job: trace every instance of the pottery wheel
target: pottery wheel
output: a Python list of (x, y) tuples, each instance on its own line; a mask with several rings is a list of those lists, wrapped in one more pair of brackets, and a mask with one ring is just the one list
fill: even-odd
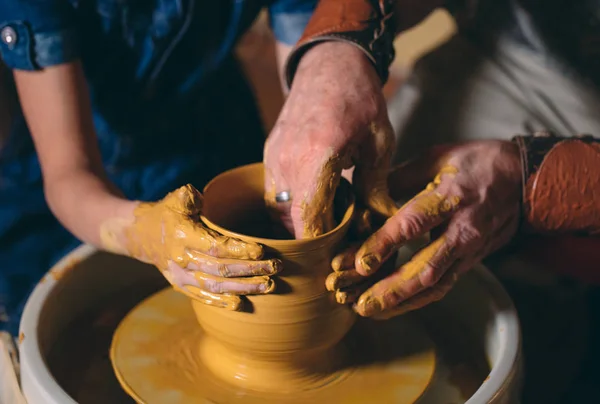
[(434, 345), (423, 329), (405, 317), (381, 322), (359, 319), (343, 343), (349, 355), (349, 363), (330, 383), (316, 389), (303, 391), (283, 396), (268, 395), (236, 388), (214, 377), (199, 360), (199, 341), (203, 336), (203, 332), (197, 321), (188, 298), (168, 288), (144, 300), (125, 317), (114, 334), (110, 354), (113, 368), (124, 390), (139, 403), (149, 404), (208, 403), (304, 403), (309, 402), (338, 403), (414, 403), (425, 392), (435, 373), (436, 357)]

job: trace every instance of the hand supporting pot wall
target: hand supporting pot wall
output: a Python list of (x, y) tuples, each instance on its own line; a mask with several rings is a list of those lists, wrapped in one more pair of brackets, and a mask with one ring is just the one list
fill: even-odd
[[(530, 136), (517, 136), (514, 142), (494, 140), (470, 142), (434, 148), (420, 158), (398, 167), (389, 175), (388, 184), (393, 198), (398, 199), (417, 193), (360, 246), (352, 246), (332, 261), (334, 273), (329, 276), (327, 287), (352, 298), (342, 303), (354, 303), (354, 310), (363, 317), (388, 318), (416, 309), (443, 298), (461, 276), (490, 254), (509, 243), (520, 229), (524, 234), (597, 236), (600, 232), (600, 215), (594, 194), (600, 187), (600, 140), (589, 137), (560, 138), (542, 133)], [(429, 232), (433, 242), (416, 253), (412, 259), (391, 272), (382, 270), (384, 264), (401, 246)], [(384, 277), (364, 292), (364, 286), (371, 277)]]
[(281, 262), (276, 259), (262, 260), (263, 252), (262, 246), (251, 242), (246, 242), (222, 235), (206, 227), (200, 220), (203, 198), (200, 192), (190, 185), (186, 185), (169, 194), (159, 202), (153, 203), (139, 202), (135, 208), (131, 220), (121, 219), (108, 221), (102, 225), (102, 242), (107, 249), (133, 257), (144, 262), (154, 264), (177, 290), (203, 303), (232, 310), (241, 310), (242, 304), (241, 295), (264, 294), (272, 292), (275, 288), (275, 282), (269, 277), (281, 271)]

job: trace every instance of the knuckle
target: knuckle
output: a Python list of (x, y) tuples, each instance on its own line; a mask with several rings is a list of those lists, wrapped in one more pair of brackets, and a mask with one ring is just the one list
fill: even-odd
[(448, 291), (448, 288), (438, 287), (437, 287), (432, 290), (432, 296), (431, 294), (432, 301), (439, 301), (443, 299), (446, 295)]
[(460, 226), (456, 236), (457, 238), (457, 242), (461, 244), (469, 244), (476, 241), (482, 240), (484, 237), (482, 231), (471, 223), (465, 223)]
[(418, 278), (421, 285), (426, 288), (432, 287), (436, 285), (439, 280), (441, 276), (441, 271), (437, 262), (432, 261), (428, 261), (421, 272), (419, 272)]
[(211, 293), (218, 294), (219, 294), (223, 293), (222, 288), (223, 284), (221, 282), (215, 281), (209, 280), (211, 281), (206, 281), (204, 285), (206, 290)]
[(227, 278), (232, 276), (232, 272), (230, 270), (228, 265), (221, 263), (217, 263), (217, 271), (220, 276)]
[(393, 227), (395, 236), (399, 241), (403, 238), (410, 238), (416, 236), (420, 231), (424, 224), (422, 217), (418, 214), (407, 211), (402, 214), (390, 219), (394, 225)]
[(410, 291), (407, 291), (399, 287), (395, 287), (385, 294), (384, 303), (384, 308), (389, 308), (398, 306), (402, 302), (407, 299), (411, 295)]
[(277, 162), (281, 171), (286, 172), (292, 169), (293, 167), (294, 160), (292, 154), (286, 150), (281, 150), (277, 158)]

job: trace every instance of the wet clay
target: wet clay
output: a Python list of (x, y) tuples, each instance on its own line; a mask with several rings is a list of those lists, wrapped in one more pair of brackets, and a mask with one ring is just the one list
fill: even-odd
[[(104, 247), (110, 251), (131, 256), (143, 262), (154, 264), (171, 284), (184, 294), (203, 303), (232, 310), (239, 310), (242, 306), (242, 300), (237, 296), (249, 293), (270, 293), (275, 287), (274, 282), (267, 277), (280, 271), (280, 262), (276, 260), (259, 260), (263, 255), (263, 248), (255, 243), (246, 243), (220, 234), (206, 227), (200, 220), (203, 204), (203, 197), (197, 189), (188, 184), (170, 193), (159, 202), (151, 203), (141, 202), (133, 209), (131, 221), (120, 218), (108, 221), (101, 226), (101, 237)], [(186, 273), (180, 269), (192, 270), (202, 267), (204, 272)], [(213, 293), (219, 291), (225, 286), (227, 293)], [(235, 278), (228, 281), (224, 278)]]
[[(407, 316), (384, 322), (376, 322), (366, 319), (359, 319), (341, 344), (349, 354), (349, 360), (322, 385), (290, 394), (251, 391), (229, 383), (218, 377), (207, 367), (200, 352), (204, 348), (198, 342), (207, 337), (196, 321), (194, 313), (186, 297), (170, 289), (165, 289), (142, 302), (122, 321), (114, 335), (110, 353), (114, 370), (123, 388), (139, 403), (149, 404), (210, 403), (232, 403), (237, 402), (246, 404), (273, 403), (292, 404), (309, 403), (395, 403), (402, 404), (414, 403), (423, 394), (435, 373), (436, 353), (426, 332)], [(219, 356), (222, 352), (216, 351), (212, 355)]]
[[(442, 180), (442, 176), (455, 176), (458, 172), (457, 168), (452, 166), (445, 166), (440, 169), (433, 181), (428, 184), (424, 190), (420, 192), (401, 207), (398, 212), (410, 211), (414, 215), (420, 216), (435, 217), (443, 215), (456, 209), (459, 205), (461, 201), (458, 196), (448, 196), (438, 192), (437, 188), (440, 184)], [(377, 244), (381, 242), (377, 237), (373, 236), (368, 239), (360, 249), (357, 254), (361, 266), (366, 273), (371, 273), (378, 267), (380, 263), (388, 258), (373, 252), (373, 250), (377, 250)], [(444, 244), (436, 245), (432, 244), (423, 255), (432, 256), (439, 250), (436, 248)], [(410, 271), (406, 271), (408, 280), (415, 274)]]
[[(377, 315), (377, 318), (385, 319), (407, 312), (411, 307), (402, 306), (395, 310), (389, 306), (395, 306), (397, 301), (396, 297), (407, 282), (414, 282), (425, 269), (433, 257), (443, 254), (450, 254), (446, 249), (446, 237), (443, 235), (420, 250), (409, 262), (402, 266), (396, 282), (386, 289), (382, 289), (380, 284), (374, 286), (361, 295), (355, 306), (355, 310), (363, 316), (372, 316)], [(455, 176), (458, 171), (454, 166), (446, 166), (441, 168), (432, 182), (422, 191), (400, 208), (400, 212), (409, 211), (413, 214), (419, 216), (436, 217), (444, 215), (456, 209), (462, 200), (457, 196), (448, 196), (441, 193), (437, 190), (444, 176)], [(370, 237), (358, 252), (358, 256), (362, 256), (359, 261), (362, 267), (367, 273), (373, 272), (386, 257), (382, 257), (372, 251), (373, 249), (378, 250), (376, 244), (381, 241), (376, 237)], [(449, 281), (456, 282), (457, 275)], [(386, 300), (391, 300), (393, 304), (388, 304)], [(382, 310), (384, 314), (378, 315)]]
[[(383, 291), (379, 290), (377, 285), (376, 285), (361, 295), (355, 306), (356, 311), (363, 316), (371, 316), (382, 311), (390, 308), (386, 301), (386, 297), (390, 294), (398, 293), (393, 288), (395, 286), (400, 287), (406, 282), (416, 279), (432, 259), (436, 255), (441, 251), (446, 242), (445, 236), (441, 236), (416, 254), (409, 262), (402, 266), (401, 276), (396, 284), (392, 285), (392, 288)], [(384, 319), (408, 311), (406, 307), (402, 307), (402, 312), (395, 312), (394, 310), (377, 317)]]
[[(275, 292), (271, 294), (245, 296), (243, 312), (223, 311), (196, 301), (192, 303), (197, 318), (204, 331), (205, 337), (198, 341), (200, 360), (216, 377), (240, 388), (273, 393), (290, 393), (319, 387), (337, 378), (335, 372), (344, 362), (343, 348), (338, 344), (351, 328), (356, 316), (349, 307), (337, 304), (325, 287), (325, 279), (330, 272), (330, 260), (340, 248), (351, 221), (354, 206), (348, 184), (344, 182), (337, 198), (340, 212), (336, 228), (320, 237), (299, 240), (251, 237), (247, 233), (269, 234), (273, 227), (267, 219), (255, 229), (246, 229), (250, 218), (264, 218), (268, 216), (264, 198), (264, 175), (262, 163), (235, 169), (222, 174), (209, 183), (204, 191), (203, 223), (223, 235), (264, 246), (266, 256), (281, 260), (283, 269), (277, 278)], [(228, 229), (241, 229), (247, 234), (237, 233)]]

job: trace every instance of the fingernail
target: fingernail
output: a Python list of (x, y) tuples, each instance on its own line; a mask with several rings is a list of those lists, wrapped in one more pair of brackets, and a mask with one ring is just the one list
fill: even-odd
[(338, 304), (346, 304), (348, 301), (348, 296), (347, 292), (341, 291), (340, 292), (339, 290), (335, 292), (335, 298)]
[(364, 317), (368, 317), (373, 315), (382, 311), (382, 305), (380, 301), (376, 298), (372, 296), (367, 296), (365, 297), (361, 297), (358, 302), (355, 306), (355, 310), (356, 310), (358, 314)]
[(360, 263), (365, 272), (370, 273), (374, 271), (379, 264), (379, 259), (373, 254), (367, 254), (360, 259)]
[(283, 265), (281, 261), (278, 259), (272, 259), (270, 263), (269, 270), (270, 270), (269, 274), (273, 275), (279, 273), (283, 269)]
[(343, 291), (339, 290), (335, 292), (336, 301), (340, 304), (346, 304), (355, 302), (358, 297), (360, 296), (361, 292), (361, 290), (357, 289), (355, 290), (347, 290)]
[(257, 260), (261, 258), (263, 254), (263, 250), (261, 246), (257, 245), (256, 246), (252, 245), (248, 245), (246, 249), (246, 253), (247, 253), (249, 258), (253, 260)]
[(337, 272), (338, 271), (340, 270), (342, 266), (343, 256), (337, 256), (332, 260), (331, 265), (332, 269)]
[(260, 285), (259, 289), (261, 292), (266, 294), (274, 291), (276, 287), (276, 283), (271, 279), (269, 279), (269, 281)]

